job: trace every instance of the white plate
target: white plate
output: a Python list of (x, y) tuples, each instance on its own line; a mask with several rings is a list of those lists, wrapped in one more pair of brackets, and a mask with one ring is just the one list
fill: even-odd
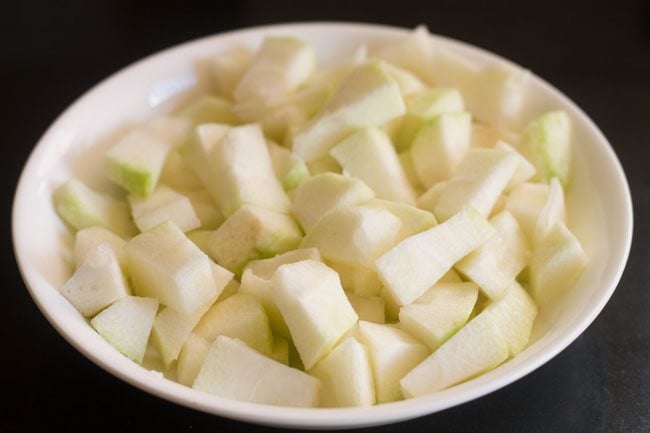
[[(93, 188), (110, 188), (101, 177), (103, 153), (114, 137), (138, 121), (168, 108), (180, 98), (201, 90), (203, 82), (195, 66), (200, 59), (238, 43), (257, 45), (266, 34), (295, 35), (313, 44), (322, 63), (352, 52), (362, 43), (382, 43), (404, 35), (408, 30), (375, 25), (342, 23), (315, 23), (282, 25), (254, 28), (208, 37), (173, 48), (147, 58), (115, 74), (89, 91), (62, 114), (39, 141), (24, 169), (16, 193), (13, 212), (14, 247), (21, 272), (33, 299), (50, 322), (71, 344), (92, 361), (121, 379), (162, 398), (206, 412), (254, 423), (305, 428), (342, 428), (385, 424), (428, 414), (486, 395), (526, 375), (556, 355), (579, 336), (602, 310), (618, 283), (629, 253), (632, 234), (632, 211), (630, 193), (621, 166), (605, 137), (585, 114), (563, 94), (539, 78), (532, 76), (531, 97), (534, 102), (531, 114), (561, 108), (570, 113), (574, 126), (574, 176), (568, 197), (572, 229), (581, 240), (590, 258), (588, 265), (574, 288), (554, 310), (541, 315), (534, 330), (533, 343), (518, 356), (485, 375), (433, 395), (367, 408), (331, 409), (302, 409), (266, 406), (235, 401), (207, 395), (173, 382), (128, 360), (107, 344), (57, 291), (70, 274), (71, 237), (54, 212), (51, 197), (54, 187), (72, 176), (88, 181)], [(504, 60), (486, 51), (450, 39), (434, 36), (435, 42), (481, 64)]]

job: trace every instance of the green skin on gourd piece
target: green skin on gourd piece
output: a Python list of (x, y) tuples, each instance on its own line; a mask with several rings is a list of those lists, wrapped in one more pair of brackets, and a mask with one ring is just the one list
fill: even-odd
[(568, 114), (563, 111), (554, 111), (545, 114), (530, 122), (525, 128), (521, 143), (521, 151), (534, 165), (537, 170), (537, 179), (548, 183), (553, 177), (557, 177), (566, 189), (569, 179), (571, 126)]
[(107, 161), (107, 176), (112, 180), (127, 190), (142, 197), (148, 196), (153, 190), (155, 186), (151, 173), (134, 166), (125, 163), (121, 161), (116, 161), (109, 158)]

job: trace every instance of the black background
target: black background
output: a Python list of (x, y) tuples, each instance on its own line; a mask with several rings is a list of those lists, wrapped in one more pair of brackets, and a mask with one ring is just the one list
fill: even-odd
[(365, 21), (411, 27), (424, 22), (433, 32), (456, 38), (501, 54), (544, 77), (578, 103), (604, 131), (622, 162), (632, 189), (635, 211), (635, 237), (628, 266), (615, 294), (597, 320), (564, 352), (530, 375), (493, 394), (438, 414), (372, 431), (457, 432), (650, 432), (650, 264), (648, 223), (650, 199), (650, 3), (639, 1), (475, 1), (360, 1), (234, 0), (227, 2), (97, 0), (61, 1), (0, 1), (0, 168), (3, 215), (3, 295), (0, 299), (0, 396), (0, 432), (117, 432), (132, 431), (183, 432), (267, 430), (189, 410), (161, 400), (121, 382), (91, 363), (65, 342), (38, 312), (21, 281), (13, 257), (10, 236), (11, 201), (22, 165), (41, 134), (63, 109), (102, 78), (138, 59), (166, 47), (201, 36), (247, 26), (288, 21), (321, 20)]

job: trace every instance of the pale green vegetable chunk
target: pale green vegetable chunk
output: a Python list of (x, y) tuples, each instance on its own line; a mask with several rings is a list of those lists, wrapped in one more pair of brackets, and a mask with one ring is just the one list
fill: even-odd
[(516, 155), (512, 152), (495, 149), (473, 149), (467, 153), (451, 178), (446, 184), (436, 202), (434, 213), (438, 221), (443, 221), (454, 215), (462, 209), (469, 206), (477, 210), (485, 217), (489, 216), (497, 200), (505, 189), (518, 167), (518, 160)]
[(567, 113), (563, 111), (551, 111), (530, 122), (524, 130), (519, 149), (533, 164), (537, 171), (536, 179), (541, 181), (548, 182), (554, 177), (558, 178), (564, 187), (568, 184), (570, 171), (571, 138), (571, 122)]
[(212, 235), (207, 246), (207, 250), (211, 258), (221, 265), (239, 275), (248, 262), (252, 260), (271, 257), (290, 250), (296, 248), (300, 242), (302, 235), (298, 227), (291, 217), (285, 214), (253, 205), (244, 205), (224, 222)]
[(265, 137), (257, 124), (236, 127), (230, 128), (221, 139), (212, 144), (209, 154), (209, 169), (211, 174), (206, 177), (211, 184), (205, 187), (211, 192), (223, 215), (229, 217), (245, 204), (250, 204), (281, 212), (287, 212), (290, 207), (290, 202), (274, 172)]
[(234, 92), (234, 99), (239, 102), (252, 100), (264, 103), (272, 103), (284, 97), (294, 91), (311, 76), (315, 67), (315, 55), (312, 47), (299, 39), (288, 37), (266, 37), (251, 63), (239, 81)]
[(126, 241), (109, 230), (98, 226), (80, 229), (75, 236), (74, 255), (76, 268), (80, 267), (90, 254), (94, 252), (99, 245), (103, 245), (109, 248), (113, 253), (123, 271), (126, 272), (128, 267), (126, 256), (124, 252), (124, 247)]
[(400, 382), (403, 395), (406, 399), (436, 392), (474, 377), (495, 367), (507, 359), (509, 352), (509, 346), (490, 313), (483, 312), (474, 318), (421, 363), (407, 374)]
[(274, 297), (274, 288), (270, 281), (277, 270), (281, 265), (298, 262), (304, 260), (321, 260), (320, 254), (316, 248), (309, 248), (292, 250), (269, 259), (251, 261), (246, 267), (242, 275), (239, 291), (257, 297), (263, 304), (269, 319), (271, 326), (275, 332), (284, 337), (290, 339), (291, 335), (287, 326), (276, 304)]
[(528, 343), (534, 322), (538, 312), (538, 307), (525, 290), (515, 280), (507, 289), (505, 294), (500, 300), (493, 302), (486, 307), (507, 343), (511, 356), (515, 356), (523, 350)]
[(191, 333), (188, 337), (179, 355), (177, 363), (177, 379), (179, 383), (191, 387), (202, 365), (209, 350), (211, 343), (206, 340), (197, 334)]
[(137, 130), (132, 132), (119, 141), (108, 151), (106, 159), (106, 174), (109, 179), (133, 194), (145, 197), (152, 193), (157, 184), (166, 160), (174, 144), (144, 131)]
[(158, 307), (158, 300), (149, 298), (130, 296), (120, 299), (93, 318), (90, 322), (91, 326), (105, 339), (120, 352), (137, 363), (142, 363), (146, 349), (148, 340)]
[(115, 301), (130, 294), (130, 289), (115, 254), (111, 248), (103, 243), (95, 247), (93, 251), (89, 252), (84, 260), (75, 272), (61, 288), (60, 292), (71, 302), (80, 313), (87, 317), (91, 317)]
[(359, 323), (358, 336), (359, 340), (367, 347), (370, 357), (373, 373), (377, 403), (384, 403), (402, 399), (402, 394), (400, 390), (400, 380), (411, 370), (429, 355), (429, 350), (409, 334), (393, 326), (377, 324), (363, 321)]
[(243, 342), (224, 336), (219, 336), (209, 349), (204, 362), (193, 384), (194, 389), (227, 398), (261, 404), (297, 407), (314, 407), (318, 405), (320, 389), (320, 381), (312, 376), (271, 359), (246, 346)]
[(54, 191), (54, 202), (57, 213), (68, 223), (77, 230), (97, 226), (103, 227), (121, 236), (130, 237), (138, 232), (132, 221), (127, 203), (91, 189), (78, 180), (69, 180)]
[(375, 259), (387, 251), (397, 243), (397, 237), (402, 224), (400, 219), (387, 210), (372, 207), (358, 206), (356, 207), (342, 207), (333, 210), (324, 215), (308, 232), (301, 243), (301, 247), (317, 247), (324, 258), (329, 260), (372, 269)]
[(201, 222), (198, 217), (189, 199), (185, 196), (164, 185), (160, 184), (148, 197), (144, 198), (132, 194), (128, 198), (134, 220), (139, 229), (143, 232), (151, 229), (163, 222), (171, 221), (184, 232), (190, 231), (201, 226)]
[(298, 131), (293, 138), (293, 152), (307, 162), (314, 161), (326, 155), (331, 147), (355, 129), (372, 126), (378, 126), (399, 116), (405, 112), (405, 106), (398, 85), (382, 67), (378, 62), (369, 62), (356, 67), (343, 82), (336, 93), (315, 119), (304, 128)]
[(555, 298), (574, 283), (577, 278), (581, 273), (587, 262), (587, 257), (579, 241), (569, 230), (563, 222), (559, 221), (534, 248), (530, 262), (530, 278), (533, 297), (542, 307), (547, 302)]
[(276, 303), (289, 329), (303, 364), (307, 370), (329, 353), (336, 343), (357, 321), (357, 316), (345, 295), (336, 272), (319, 261), (307, 260), (280, 266), (273, 277), (272, 284), (275, 289), (274, 294)]
[(165, 222), (151, 230), (137, 236), (127, 243), (125, 248), (135, 294), (159, 299), (162, 304), (184, 314), (192, 314), (212, 302), (217, 294), (217, 290), (209, 258), (185, 236), (181, 230), (171, 222)]
[(322, 384), (322, 391), (321, 406), (330, 407), (372, 406), (375, 402), (374, 381), (368, 353), (365, 347), (353, 337), (347, 337), (331, 351), (329, 355), (317, 363), (309, 372), (320, 379)]
[(529, 244), (516, 219), (508, 211), (503, 211), (488, 220), (496, 232), (494, 236), (480, 247), (459, 261), (455, 266), (456, 270), (475, 283), (480, 287), (483, 293), (493, 300), (500, 299), (505, 293), (516, 277), (524, 268), (527, 264), (531, 254)]
[(494, 230), (485, 218), (472, 208), (466, 208), (445, 222), (425, 231), (405, 239), (375, 261), (378, 273), (392, 299), (401, 306), (411, 303), (422, 295), (446, 273), (450, 270), (455, 263), (470, 252), (479, 247), (494, 234)]
[(348, 175), (361, 179), (365, 183), (374, 190), (378, 198), (410, 204), (415, 204), (415, 194), (400, 163), (396, 152), (388, 136), (378, 128), (366, 128), (358, 131), (343, 140), (330, 150), (330, 155), (336, 159)]
[(464, 326), (473, 310), (478, 296), (478, 286), (473, 283), (438, 283), (416, 302), (401, 308), (399, 314), (400, 323), (403, 329), (428, 346), (431, 351), (435, 350), (456, 332)]
[(203, 316), (194, 329), (193, 332), (210, 342), (214, 341), (220, 334), (233, 338), (238, 338), (250, 347), (267, 356), (273, 354), (273, 336), (265, 310), (261, 302), (253, 296), (242, 293), (237, 293), (223, 301), (215, 303)]
[(292, 211), (306, 232), (309, 231), (325, 213), (334, 208), (362, 203), (374, 197), (375, 193), (361, 180), (333, 173), (326, 173), (307, 178), (297, 189), (293, 201)]
[(446, 180), (450, 177), (469, 149), (471, 132), (471, 115), (467, 111), (457, 113), (443, 113), (425, 122), (419, 129), (413, 140), (410, 151), (415, 170), (422, 184), (427, 188), (438, 182)]

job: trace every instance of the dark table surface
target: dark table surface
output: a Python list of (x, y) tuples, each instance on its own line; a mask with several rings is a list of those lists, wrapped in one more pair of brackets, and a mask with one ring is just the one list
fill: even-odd
[(508, 57), (550, 81), (583, 108), (608, 136), (626, 171), (633, 195), (636, 227), (630, 258), (624, 276), (608, 305), (588, 330), (556, 358), (518, 382), (483, 398), (440, 413), (373, 431), (482, 432), (650, 432), (650, 238), (648, 222), (650, 211), (650, 3), (641, 1), (482, 1), (350, 1), (330, 0), (322, 2), (232, 0), (227, 2), (97, 0), (93, 1), (0, 1), (0, 138), (4, 146), (0, 173), (5, 234), (2, 238), (4, 296), (0, 302), (0, 394), (5, 397), (0, 407), (0, 432), (113, 432), (136, 431), (181, 432), (266, 430), (176, 406), (125, 384), (88, 361), (60, 337), (34, 306), (18, 273), (12, 253), (10, 234), (11, 199), (22, 166), (40, 135), (64, 108), (105, 76), (152, 52), (201, 36), (247, 26), (288, 21), (321, 20), (366, 21), (410, 27), (423, 22), (435, 33), (460, 39)]

